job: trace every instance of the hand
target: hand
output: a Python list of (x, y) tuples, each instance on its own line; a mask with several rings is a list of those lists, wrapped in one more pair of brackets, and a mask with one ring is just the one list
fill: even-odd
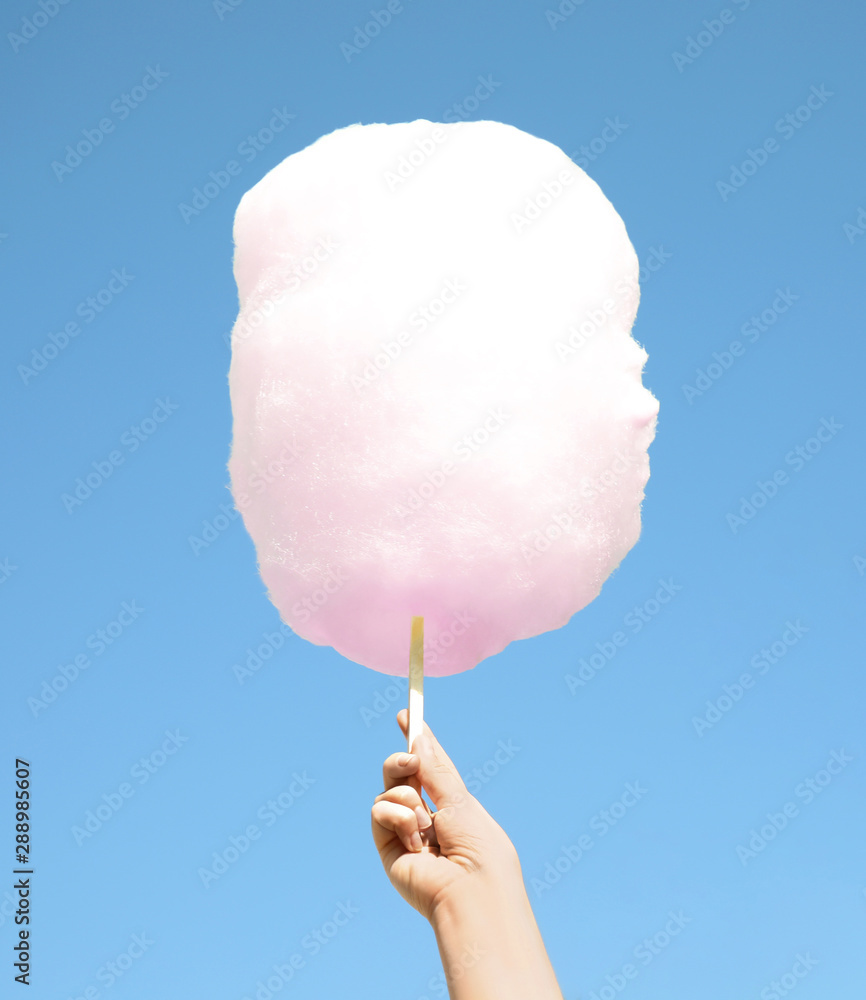
[[(518, 855), (506, 833), (468, 791), (457, 770), (426, 724), (412, 747), (414, 754), (394, 753), (383, 764), (384, 791), (375, 798), (371, 813), (373, 838), (388, 877), (403, 897), (431, 923), (439, 907), (445, 902), (506, 882), (524, 889)], [(408, 723), (408, 711), (403, 708), (396, 718), (406, 738)], [(419, 793), (423, 787), (437, 808), (432, 814)]]

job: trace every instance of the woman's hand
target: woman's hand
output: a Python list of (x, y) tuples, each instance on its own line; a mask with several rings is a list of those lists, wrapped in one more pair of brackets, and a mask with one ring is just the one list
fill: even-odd
[[(431, 923), (439, 907), (459, 896), (506, 882), (523, 891), (523, 884), (518, 855), (506, 833), (468, 791), (457, 770), (425, 722), (423, 732), (416, 739), (411, 754), (395, 752), (385, 760), (383, 768), (384, 791), (376, 797), (371, 813), (373, 837), (388, 878), (403, 897)], [(406, 737), (409, 712), (404, 708), (396, 717)], [(425, 790), (437, 808), (432, 814), (420, 795), (419, 786)]]

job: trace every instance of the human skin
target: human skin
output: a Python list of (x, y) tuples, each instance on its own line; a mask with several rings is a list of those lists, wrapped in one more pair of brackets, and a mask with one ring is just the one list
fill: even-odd
[[(527, 896), (518, 855), (506, 833), (468, 790), (454, 765), (425, 723), (409, 754), (397, 751), (386, 759), (383, 766), (384, 791), (375, 798), (371, 813), (373, 838), (390, 881), (401, 895), (430, 922), (436, 937), (451, 1000), (563, 1000)], [(409, 712), (403, 708), (396, 719), (406, 737)], [(436, 808), (432, 813), (419, 792), (424, 789)]]

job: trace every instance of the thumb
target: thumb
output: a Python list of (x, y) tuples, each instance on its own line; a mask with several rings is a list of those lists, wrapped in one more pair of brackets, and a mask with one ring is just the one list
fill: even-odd
[(460, 805), (466, 801), (468, 792), (464, 783), (455, 766), (425, 722), (422, 733), (415, 739), (412, 750), (419, 758), (420, 762), (418, 773), (422, 786), (426, 790), (437, 810), (450, 806)]

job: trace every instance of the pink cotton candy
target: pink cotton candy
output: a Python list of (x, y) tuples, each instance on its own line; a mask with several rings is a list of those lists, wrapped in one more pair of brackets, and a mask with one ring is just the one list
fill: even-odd
[(244, 195), (236, 212), (234, 269), (241, 307), (232, 335), (230, 389), (235, 428), (229, 468), (235, 503), (256, 546), (261, 576), (282, 619), (301, 636), (380, 672), (407, 676), (411, 616), (425, 618), (425, 673), (438, 677), (468, 669), (517, 640), (560, 627), (591, 600), (636, 541), (659, 403), (640, 381), (647, 354), (630, 335), (639, 300), (638, 262), (624, 224), (597, 184), (553, 144), (496, 121), (444, 124), (420, 120), (409, 123), (354, 125), (335, 131), (281, 162)]

